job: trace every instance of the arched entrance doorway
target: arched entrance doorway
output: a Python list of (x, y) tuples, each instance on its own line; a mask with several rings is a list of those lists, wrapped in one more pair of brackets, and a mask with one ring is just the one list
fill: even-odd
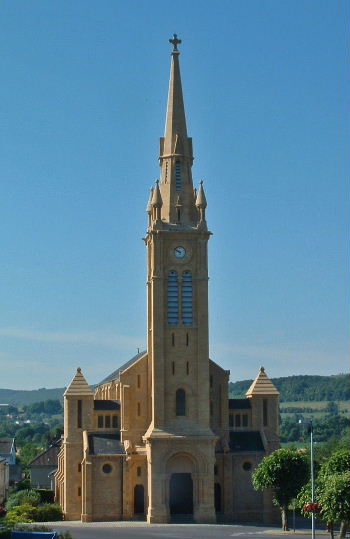
[(169, 507), (171, 515), (180, 514), (193, 514), (193, 483), (192, 478), (190, 473), (172, 473), (170, 480), (170, 490)]
[(194, 493), (193, 482), (193, 473), (195, 470), (195, 464), (192, 455), (177, 453), (171, 457), (167, 463), (166, 469), (167, 468), (169, 491), (169, 510), (171, 515), (192, 515), (194, 503), (193, 497)]

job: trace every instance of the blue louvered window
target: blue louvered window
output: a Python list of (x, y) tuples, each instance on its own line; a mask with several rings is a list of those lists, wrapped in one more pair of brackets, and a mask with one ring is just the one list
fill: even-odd
[(169, 324), (178, 324), (179, 318), (179, 298), (178, 283), (178, 279), (177, 272), (172, 270), (168, 274), (168, 287), (167, 291), (168, 309), (167, 315)]
[(182, 320), (185, 325), (191, 325), (193, 322), (193, 292), (192, 279), (192, 275), (190, 271), (184, 271), (182, 275)]
[(182, 187), (181, 174), (181, 165), (180, 161), (176, 161), (175, 164), (175, 177), (176, 191), (181, 191)]

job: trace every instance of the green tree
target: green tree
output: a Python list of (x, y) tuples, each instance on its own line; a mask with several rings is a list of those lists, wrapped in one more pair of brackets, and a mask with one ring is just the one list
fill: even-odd
[(253, 485), (256, 490), (263, 490), (271, 488), (274, 492), (273, 502), (280, 508), (282, 520), (282, 529), (287, 532), (288, 528), (288, 506), (293, 499), (295, 499), (299, 491), (307, 482), (309, 478), (309, 463), (307, 455), (292, 449), (278, 449), (270, 455), (265, 457), (253, 474)]
[[(332, 527), (334, 522), (341, 522), (341, 530), (340, 537), (345, 537), (346, 530), (350, 521), (350, 451), (347, 449), (340, 449), (323, 461), (316, 480), (316, 500), (321, 506), (321, 510), (319, 516), (322, 520), (332, 525)], [(311, 500), (311, 485), (310, 482), (302, 488), (297, 498), (299, 507), (303, 509), (305, 504)], [(305, 510), (304, 514), (309, 515)]]
[(20, 464), (24, 467), (27, 467), (30, 461), (34, 459), (41, 451), (41, 449), (37, 447), (34, 443), (27, 443), (21, 447), (19, 456), (19, 460)]
[(350, 471), (346, 471), (332, 476), (323, 477), (318, 494), (318, 500), (322, 507), (321, 513), (323, 518), (328, 522), (333, 522), (337, 521), (341, 522), (341, 526), (340, 537), (345, 537), (350, 520)]

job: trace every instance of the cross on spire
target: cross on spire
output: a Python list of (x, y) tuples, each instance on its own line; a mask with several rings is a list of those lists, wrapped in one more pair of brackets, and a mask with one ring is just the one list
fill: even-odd
[(170, 42), (173, 46), (173, 52), (179, 51), (178, 50), (177, 45), (180, 44), (181, 44), (181, 40), (177, 38), (177, 34), (173, 34), (173, 38), (171, 39), (169, 39), (169, 44)]

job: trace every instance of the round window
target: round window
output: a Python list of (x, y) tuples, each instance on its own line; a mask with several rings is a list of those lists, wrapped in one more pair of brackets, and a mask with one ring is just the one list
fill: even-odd
[(251, 470), (252, 466), (253, 465), (249, 462), (244, 462), (242, 467), (243, 467), (244, 470), (247, 471)]
[(112, 466), (109, 464), (104, 464), (102, 467), (102, 471), (107, 474), (111, 473), (112, 469)]

